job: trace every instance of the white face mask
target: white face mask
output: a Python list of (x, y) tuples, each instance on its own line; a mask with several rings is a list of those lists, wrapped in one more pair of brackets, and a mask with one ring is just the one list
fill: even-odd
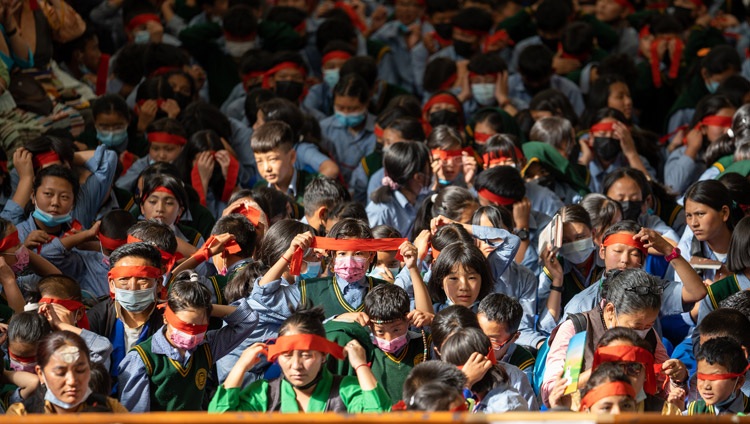
[(487, 106), (491, 105), (495, 103), (495, 98), (494, 94), (495, 88), (495, 84), (489, 83), (482, 83), (478, 84), (471, 84), (471, 88), (472, 96), (480, 106)]
[(52, 391), (47, 384), (46, 379), (43, 373), (42, 378), (42, 382), (46, 387), (47, 385), (44, 400), (48, 401), (52, 404), (60, 408), (68, 410), (72, 409), (76, 407), (85, 401), (92, 393), (92, 389), (87, 386), (86, 391), (86, 395), (79, 402), (75, 403), (68, 403), (63, 401), (56, 397)]
[(560, 247), (559, 254), (566, 260), (577, 265), (582, 263), (587, 260), (595, 249), (595, 246), (591, 237), (579, 240), (573, 242), (565, 243)]
[(640, 338), (645, 339), (645, 338), (649, 332), (650, 332), (651, 328), (643, 330), (636, 330), (634, 329), (632, 330), (638, 334)]
[(235, 58), (239, 58), (243, 56), (246, 52), (252, 49), (255, 45), (255, 41), (225, 41), (225, 49), (229, 55)]

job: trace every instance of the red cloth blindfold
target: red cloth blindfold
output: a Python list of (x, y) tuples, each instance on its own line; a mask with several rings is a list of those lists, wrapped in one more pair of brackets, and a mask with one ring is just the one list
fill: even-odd
[(0, 241), (0, 251), (5, 251), (19, 245), (20, 241), (17, 229), (14, 232), (8, 235), (1, 240)]
[[(227, 203), (233, 191), (237, 184), (237, 180), (239, 173), (239, 163), (235, 157), (229, 154), (229, 164), (225, 181), (220, 201)], [(199, 197), (201, 205), (206, 206), (206, 194), (204, 191), (201, 177), (197, 165), (193, 167), (191, 174), (191, 182)]]
[[(161, 257), (162, 264), (168, 273), (173, 267), (176, 261), (182, 258), (182, 255), (177, 252), (174, 255), (157, 247), (157, 250), (159, 250)], [(143, 242), (143, 241), (129, 234), (127, 238), (127, 243), (132, 243)], [(152, 245), (152, 243), (148, 243)]]
[(293, 69), (299, 71), (304, 77), (307, 74), (306, 69), (297, 64), (293, 62), (282, 62), (265, 72), (263, 76), (262, 88), (270, 89), (270, 79), (278, 72), (285, 69)]
[(129, 278), (135, 277), (156, 279), (162, 276), (161, 270), (159, 268), (151, 266), (118, 266), (112, 268), (108, 273), (108, 279)]
[(590, 131), (591, 133), (598, 132), (606, 132), (613, 131), (614, 127), (614, 122), (601, 122), (591, 126)]
[(469, 147), (464, 147), (466, 148), (452, 150), (434, 149), (431, 150), (433, 159), (447, 160), (451, 158), (457, 157), (461, 157), (465, 151), (469, 156), (474, 156), (474, 152), (473, 148)]
[(136, 27), (140, 26), (149, 22), (161, 23), (159, 16), (155, 14), (141, 14), (134, 17), (128, 22), (127, 27), (128, 31), (133, 31)]
[(176, 145), (180, 146), (184, 146), (187, 142), (186, 138), (177, 135), (171, 134), (164, 132), (152, 132), (148, 134), (147, 138), (150, 143), (159, 143)]
[(127, 243), (127, 239), (116, 239), (108, 237), (101, 233), (99, 233), (98, 236), (101, 245), (106, 249), (112, 251), (123, 245)]
[(324, 64), (331, 60), (341, 59), (346, 60), (347, 60), (352, 57), (350, 53), (343, 51), (339, 50), (335, 50), (325, 54), (322, 58), (322, 63)]
[(76, 326), (83, 329), (90, 329), (89, 321), (85, 312), (85, 306), (81, 302), (70, 299), (66, 300), (62, 299), (44, 297), (39, 300), (39, 304), (57, 304), (62, 306), (71, 312), (82, 311), (81, 316), (77, 321)]
[(609, 236), (603, 241), (602, 245), (606, 247), (610, 246), (614, 244), (624, 244), (638, 249), (645, 257), (648, 253), (648, 249), (644, 246), (642, 242), (633, 239), (633, 235), (629, 234), (621, 233), (617, 233)]
[[(402, 243), (408, 240), (404, 238), (361, 239), (337, 239), (322, 237), (315, 237), (310, 247), (336, 251), (363, 251), (367, 252), (388, 251), (398, 251)], [(290, 273), (293, 275), (300, 275), (302, 261), (304, 256), (304, 251), (298, 248), (295, 252), (290, 263)], [(403, 258), (400, 253), (396, 253), (396, 260), (402, 260)]]
[(59, 162), (61, 162), (59, 155), (54, 151), (50, 150), (50, 151), (33, 155), (32, 161), (34, 168), (40, 168), (48, 164)]
[(579, 411), (584, 411), (585, 409), (590, 408), (597, 402), (602, 399), (611, 396), (628, 396), (635, 399), (636, 394), (634, 389), (630, 384), (620, 381), (616, 381), (602, 384), (587, 392), (581, 401), (580, 407)]
[(517, 200), (510, 198), (493, 193), (487, 189), (482, 189), (478, 191), (478, 195), (486, 200), (499, 205), (504, 206), (508, 206), (514, 204)]
[(164, 316), (168, 324), (174, 328), (180, 331), (194, 336), (205, 333), (208, 329), (208, 324), (200, 325), (185, 322), (179, 319), (167, 304), (165, 303), (157, 306), (159, 308), (164, 308)]
[(269, 345), (267, 355), (269, 362), (273, 362), (277, 359), (279, 355), (297, 350), (304, 350), (302, 351), (312, 350), (331, 355), (337, 359), (344, 360), (344, 351), (341, 346), (321, 336), (309, 334), (297, 334), (299, 335), (284, 336), (278, 337), (273, 345)]
[(697, 378), (701, 380), (713, 381), (726, 380), (734, 379), (745, 375), (748, 370), (750, 370), (750, 365), (749, 363), (742, 372), (738, 373), (711, 374), (697, 373)]
[(645, 367), (646, 376), (644, 386), (644, 391), (649, 394), (656, 394), (657, 384), (655, 370), (654, 357), (651, 353), (642, 348), (634, 346), (605, 346), (597, 349), (594, 354), (592, 369), (596, 369), (601, 363), (608, 362), (636, 362), (641, 364)]

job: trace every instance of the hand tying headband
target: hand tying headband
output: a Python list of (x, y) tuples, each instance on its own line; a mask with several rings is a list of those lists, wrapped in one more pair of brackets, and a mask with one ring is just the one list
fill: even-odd
[[(315, 237), (310, 247), (336, 251), (364, 251), (368, 252), (387, 251), (397, 251), (396, 260), (401, 260), (404, 258), (398, 252), (400, 245), (408, 239), (404, 238), (359, 239), (338, 239), (322, 237)], [(290, 263), (290, 273), (293, 275), (300, 275), (302, 261), (304, 256), (303, 249), (298, 248), (295, 252)]]
[[(514, 146), (513, 152), (509, 155), (503, 155), (503, 153), (499, 151), (495, 151), (486, 153), (482, 156), (482, 162), (484, 166), (490, 166), (502, 163), (510, 159), (514, 162), (518, 162), (520, 159), (524, 158), (522, 151), (518, 148)], [(475, 135), (475, 141), (476, 139), (476, 133)]]
[(0, 252), (3, 252), (19, 245), (20, 241), (17, 230), (15, 230), (0, 241)]
[(111, 238), (106, 236), (100, 232), (97, 235), (98, 238), (102, 247), (108, 250), (112, 251), (123, 245), (127, 243), (127, 239), (117, 239)]
[[(229, 164), (221, 197), (221, 202), (228, 202), (234, 189), (237, 185), (237, 180), (239, 173), (239, 163), (236, 158), (230, 154), (229, 157)], [(206, 206), (206, 194), (204, 191), (201, 177), (197, 165), (193, 167), (191, 174), (191, 181), (193, 188), (197, 191), (201, 205)]]
[(461, 157), (465, 151), (470, 157), (475, 155), (473, 148), (469, 147), (463, 147), (465, 148), (451, 150), (437, 149), (432, 149), (431, 152), (434, 159), (439, 159), (444, 161), (456, 157)]
[(633, 235), (626, 233), (616, 233), (608, 236), (603, 241), (602, 245), (606, 247), (610, 246), (614, 244), (624, 244), (638, 249), (642, 253), (644, 257), (648, 255), (648, 250), (643, 244), (640, 240), (633, 239)]
[(58, 304), (66, 309), (71, 312), (82, 311), (81, 315), (75, 325), (79, 328), (89, 330), (90, 328), (89, 321), (85, 312), (85, 306), (81, 302), (74, 300), (70, 299), (66, 300), (62, 299), (44, 297), (39, 300), (38, 304)]
[(485, 188), (478, 191), (478, 195), (488, 201), (502, 206), (509, 206), (515, 203), (517, 199), (514, 199), (493, 193), (487, 189)]
[(303, 77), (307, 75), (307, 70), (294, 62), (289, 61), (278, 64), (265, 72), (263, 76), (262, 88), (270, 89), (270, 81), (273, 76), (278, 72), (285, 69), (291, 69), (296, 70), (303, 74)]
[[(705, 126), (715, 126), (723, 128), (731, 128), (733, 118), (729, 117), (714, 115), (706, 116), (692, 128), (698, 130)], [(690, 131), (685, 131), (688, 127), (687, 125), (683, 125), (679, 127), (673, 132), (667, 136), (671, 136), (680, 130), (683, 130), (685, 134), (682, 139), (682, 144), (685, 145), (687, 144), (687, 135)], [(668, 137), (665, 141), (668, 141)]]
[(602, 384), (588, 391), (581, 401), (579, 411), (583, 411), (586, 409), (590, 409), (595, 403), (604, 398), (612, 396), (628, 396), (634, 399), (636, 395), (635, 391), (631, 385), (622, 381), (616, 381)]
[(335, 50), (323, 55), (321, 64), (324, 64), (332, 60), (341, 59), (345, 61), (352, 57), (350, 53), (340, 50)]
[(328, 340), (328, 339), (317, 335), (309, 334), (298, 334), (296, 335), (278, 337), (273, 345), (269, 345), (267, 355), (269, 362), (274, 362), (280, 355), (297, 350), (307, 351), (312, 350), (331, 355), (337, 359), (344, 360), (344, 351), (342, 347), (336, 343)]
[[(164, 250), (160, 249), (152, 243), (148, 243), (155, 247), (160, 253), (162, 264), (167, 272), (171, 271), (176, 261), (182, 258), (182, 256), (179, 252), (175, 252), (175, 254), (172, 254)], [(131, 235), (127, 235), (127, 243), (134, 243), (143, 242), (143, 240), (137, 238)]]
[(483, 52), (488, 52), (491, 47), (495, 44), (499, 42), (504, 42), (508, 44), (506, 45), (512, 46), (515, 44), (514, 40), (510, 37), (508, 33), (505, 29), (501, 29), (486, 37), (481, 47)]
[(55, 151), (51, 150), (46, 152), (34, 154), (32, 159), (33, 167), (36, 168), (40, 168), (46, 165), (57, 162), (62, 162), (58, 154)]
[(742, 372), (736, 373), (712, 374), (697, 373), (697, 378), (701, 380), (711, 381), (728, 380), (737, 378), (745, 375), (750, 369), (750, 364), (748, 364)]
[[(591, 370), (596, 369), (601, 363), (608, 362), (636, 362), (643, 365), (646, 373), (644, 387), (645, 392), (652, 395), (656, 393), (657, 385), (654, 360), (654, 356), (648, 351), (642, 348), (634, 346), (605, 346), (599, 348), (595, 351)], [(658, 365), (659, 369), (662, 366)]]
[(143, 13), (145, 14), (140, 14), (135, 16), (128, 22), (127, 27), (128, 31), (132, 32), (136, 27), (146, 24), (149, 22), (161, 23), (159, 16), (155, 14)]
[(184, 146), (187, 142), (186, 138), (176, 135), (164, 132), (150, 132), (147, 136), (148, 142), (153, 143), (159, 143), (176, 145), (180, 146)]
[(250, 205), (249, 203), (247, 203), (238, 206), (232, 213), (238, 213), (244, 216), (257, 228), (259, 224), (264, 223), (261, 220), (262, 216), (262, 212), (258, 209)]
[(183, 322), (171, 309), (166, 302), (156, 306), (160, 309), (164, 309), (164, 316), (168, 324), (181, 332), (189, 334), (194, 336), (205, 333), (208, 329), (208, 324), (200, 325)]
[[(667, 43), (674, 38), (675, 48), (670, 61), (670, 67), (668, 71), (669, 78), (674, 79), (678, 76), (684, 43), (677, 37), (657, 36), (651, 43), (649, 49), (649, 58), (653, 83), (656, 88), (662, 87), (661, 72), (660, 66), (661, 60), (658, 50), (660, 43)], [(640, 32), (640, 39), (650, 35), (650, 28), (647, 24)]]
[[(191, 257), (202, 263), (208, 260), (210, 256), (210, 248), (211, 244), (217, 240), (216, 236), (212, 234), (205, 242)], [(239, 253), (242, 249), (233, 238), (225, 243), (223, 251), (230, 254), (234, 254)]]
[[(490, 347), (487, 354), (485, 355), (487, 359), (491, 362), (492, 365), (497, 365), (498, 362), (494, 352), (494, 350), (492, 346), (490, 346)], [(463, 365), (457, 365), (457, 369), (462, 370), (463, 369)]]

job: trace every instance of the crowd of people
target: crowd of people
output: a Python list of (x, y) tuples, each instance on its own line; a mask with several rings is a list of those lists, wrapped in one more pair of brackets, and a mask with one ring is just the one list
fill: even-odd
[(705, 0), (0, 0), (0, 360), (0, 410), (9, 414), (177, 411), (381, 412), (401, 410), (487, 412), (556, 410), (589, 413), (654, 412), (669, 415), (750, 413), (750, 184), (750, 18), (746, 2)]

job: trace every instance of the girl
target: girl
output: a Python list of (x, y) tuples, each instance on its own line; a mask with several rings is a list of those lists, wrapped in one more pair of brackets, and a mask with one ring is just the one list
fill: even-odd
[(432, 180), (430, 165), (430, 153), (424, 143), (418, 142), (404, 142), (394, 144), (386, 149), (383, 160), (385, 175), (382, 181), (383, 185), (372, 194), (371, 201), (367, 206), (368, 218), (371, 226), (384, 225), (392, 225), (400, 234), (411, 234), (416, 216), (416, 208), (421, 192), (429, 190)]
[(595, 245), (601, 245), (603, 237), (609, 227), (623, 219), (622, 209), (619, 202), (614, 201), (605, 195), (597, 193), (592, 193), (585, 196), (581, 201), (581, 205), (587, 212), (591, 222), (592, 235)]
[(374, 123), (376, 118), (366, 110), (370, 101), (370, 93), (367, 83), (359, 75), (350, 74), (341, 78), (334, 88), (334, 115), (323, 120), (320, 124), (324, 142), (323, 147), (330, 152), (341, 168), (341, 173), (345, 181), (350, 181), (352, 173), (362, 159), (374, 150), (375, 145)]
[(579, 411), (589, 413), (618, 415), (617, 414), (636, 411), (636, 393), (627, 375), (617, 363), (604, 363), (593, 371), (589, 380), (580, 392), (581, 400)]
[(578, 116), (568, 98), (560, 91), (552, 89), (548, 89), (538, 93), (534, 96), (529, 104), (529, 111), (534, 122), (546, 117), (560, 117), (568, 120), (575, 129), (579, 123)]
[(485, 146), (490, 137), (497, 134), (504, 134), (513, 138), (520, 137), (520, 132), (518, 126), (513, 118), (505, 112), (496, 108), (484, 108), (476, 112), (472, 117), (473, 125), (471, 124), (474, 143), (474, 147)]
[[(377, 382), (368, 365), (364, 349), (356, 340), (350, 341), (344, 348), (326, 339), (326, 332), (323, 326), (324, 313), (320, 308), (298, 311), (284, 321), (274, 345), (256, 343), (245, 350), (222, 385), (218, 389), (209, 406), (209, 412), (244, 411), (277, 411), (290, 413), (301, 412), (387, 412), (390, 408), (391, 402), (384, 390)], [(270, 381), (260, 380), (242, 390), (243, 375), (261, 360), (260, 355), (265, 355), (269, 361), (277, 361), (284, 376)], [(356, 377), (332, 376), (325, 366), (328, 353), (341, 360), (347, 357)]]
[[(378, 251), (376, 262), (368, 275), (379, 278), (390, 283), (392, 283), (400, 271), (403, 263), (395, 258), (397, 251)], [(402, 238), (401, 234), (393, 227), (386, 225), (380, 225), (372, 228), (374, 239), (389, 238)]]
[[(685, 207), (686, 219), (689, 230), (685, 231), (678, 245), (682, 256), (689, 261), (693, 261), (693, 257), (698, 258), (704, 258), (725, 264), (729, 250), (732, 233), (735, 225), (742, 218), (743, 214), (730, 197), (728, 189), (718, 181), (714, 180), (698, 181), (690, 187), (685, 194)], [(718, 270), (712, 269), (702, 269), (702, 279), (719, 280), (728, 274), (723, 264)]]
[[(29, 249), (21, 242), (17, 228), (12, 224), (4, 219), (0, 219), (0, 234), (2, 234), (2, 239), (0, 239), (0, 255), (13, 272), (15, 277), (26, 273), (29, 268), (36, 274), (43, 277), (44, 276), (55, 274), (60, 274), (59, 269), (53, 265), (47, 260)], [(9, 293), (5, 290), (6, 300), (8, 300)]]
[(125, 413), (129, 411), (115, 399), (92, 393), (89, 384), (91, 369), (91, 363), (89, 359), (89, 350), (82, 338), (74, 333), (67, 331), (56, 331), (45, 336), (40, 340), (36, 353), (37, 364), (35, 368), (36, 373), (46, 389), (44, 393), (44, 400), (27, 409), (25, 403), (14, 403), (8, 410), (8, 415), (26, 415), (30, 413), (63, 414), (86, 412), (106, 412)]
[[(164, 311), (164, 326), (146, 341), (135, 346), (121, 362), (118, 378), (121, 402), (132, 412), (191, 410), (200, 410), (207, 380), (216, 360), (227, 354), (252, 332), (258, 321), (258, 316), (242, 298), (237, 307), (210, 304), (211, 295), (207, 288), (199, 283), (198, 275), (190, 271), (184, 271), (177, 276), (170, 289)], [(227, 325), (218, 330), (207, 331), (209, 317), (221, 317)], [(118, 272), (116, 266), (110, 273)]]
[(457, 131), (461, 131), (464, 126), (465, 118), (462, 104), (456, 96), (449, 92), (441, 91), (430, 97), (423, 107), (422, 112), (422, 117), (425, 127), (425, 133), (429, 136), (433, 129), (438, 126), (443, 125), (447, 126)]
[(180, 219), (184, 214), (188, 204), (186, 191), (180, 181), (170, 175), (154, 175), (144, 181), (140, 205), (142, 214), (140, 218), (148, 220), (156, 220), (171, 227), (175, 233), (178, 241), (178, 252), (187, 257), (195, 253), (197, 247), (204, 244), (203, 236), (191, 227), (179, 223)]
[(428, 284), (428, 288), (433, 301), (433, 307), (436, 312), (454, 304), (460, 305), (476, 310), (479, 301), (494, 290), (486, 260), (481, 251), (476, 246), (458, 242), (451, 244), (441, 251), (432, 267), (432, 274)]
[[(145, 145), (144, 140), (136, 137), (134, 133), (130, 134), (134, 128), (129, 128), (131, 120), (131, 116), (130, 111), (124, 99), (116, 94), (105, 94), (94, 101), (92, 107), (92, 112), (94, 119), (94, 127), (96, 140), (92, 140), (86, 143), (88, 147), (93, 149), (99, 144), (103, 144), (108, 148), (117, 152), (118, 154), (126, 151), (133, 152), (128, 155), (130, 159), (145, 153)], [(85, 139), (85, 133), (81, 137)], [(135, 143), (130, 143), (131, 139)]]
[(438, 179), (431, 188), (436, 191), (443, 187), (451, 185), (463, 187), (471, 187), (478, 170), (476, 157), (473, 149), (463, 147), (464, 141), (460, 133), (452, 127), (441, 125), (433, 128), (427, 139), (427, 145), (432, 151), (432, 160), (431, 165), (432, 171)]
[[(629, 87), (623, 78), (617, 74), (606, 74), (594, 82), (591, 87), (589, 93), (587, 109), (584, 115), (584, 121), (589, 121), (588, 115), (594, 114), (599, 110), (606, 107), (620, 111), (627, 120), (624, 122), (631, 123), (633, 120), (633, 102)], [(603, 3), (608, 3), (617, 4), (613, 1), (607, 0), (599, 0)]]
[(198, 193), (201, 204), (207, 207), (214, 216), (219, 216), (227, 204), (229, 198), (238, 185), (239, 171), (239, 164), (230, 145), (215, 132), (211, 130), (202, 130), (192, 135), (177, 159), (175, 164), (181, 174), (183, 181), (191, 181), (193, 187)]
[(732, 120), (731, 128), (728, 130), (713, 143), (709, 144), (705, 153), (705, 162), (708, 167), (698, 179), (703, 180), (714, 179), (735, 161), (746, 159), (746, 157), (740, 158), (740, 146), (744, 145), (750, 137), (750, 105), (743, 105), (736, 111)]
[(706, 169), (706, 164), (703, 160), (707, 147), (715, 142), (729, 130), (736, 109), (727, 97), (716, 95), (711, 95), (703, 98), (697, 105), (690, 121), (686, 128), (676, 133), (668, 148), (671, 152), (668, 157), (665, 166), (664, 182), (676, 192), (683, 193)]
[(414, 236), (420, 234), (423, 230), (431, 228), (431, 222), (433, 218), (441, 216), (460, 223), (465, 224), (470, 223), (475, 211), (479, 208), (479, 204), (477, 200), (468, 189), (460, 187), (449, 186), (439, 192), (428, 197), (423, 201), (417, 213), (416, 223), (413, 232)]
[(17, 371), (23, 371), (31, 373), (36, 373), (37, 358), (36, 355), (37, 349), (40, 339), (52, 331), (48, 321), (36, 311), (27, 311), (16, 314), (12, 317), (7, 328), (9, 361), (10, 369)]

